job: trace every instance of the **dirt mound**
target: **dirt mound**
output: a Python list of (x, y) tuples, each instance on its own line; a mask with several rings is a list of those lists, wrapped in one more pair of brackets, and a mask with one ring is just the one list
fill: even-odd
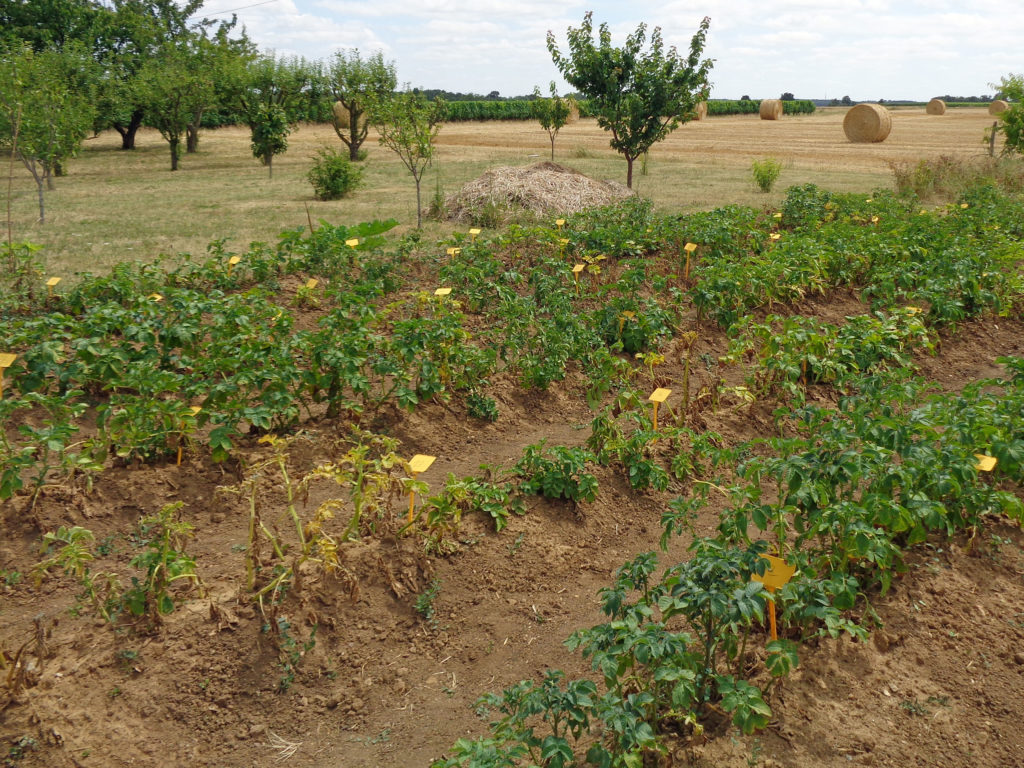
[(633, 193), (621, 183), (592, 179), (577, 171), (552, 162), (541, 162), (525, 167), (500, 167), (489, 170), (445, 199), (446, 219), (464, 223), (477, 221), (484, 211), (530, 212), (538, 215), (569, 214), (612, 203)]

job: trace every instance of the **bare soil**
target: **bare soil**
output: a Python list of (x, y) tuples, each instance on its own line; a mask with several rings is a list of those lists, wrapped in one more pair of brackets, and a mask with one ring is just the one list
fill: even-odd
[[(25, 574), (21, 582), (2, 588), (0, 644), (10, 651), (42, 632), (28, 687), (0, 713), (0, 753), (11, 766), (162, 766), (426, 767), (459, 737), (482, 735), (486, 726), (473, 712), (476, 697), (554, 667), (582, 675), (588, 665), (561, 645), (574, 629), (600, 622), (597, 593), (624, 560), (657, 547), (660, 514), (669, 498), (689, 490), (679, 483), (664, 493), (634, 493), (615, 470), (598, 468), (599, 500), (579, 508), (536, 499), (499, 534), (482, 518), (464, 519), (457, 554), (429, 558), (412, 537), (360, 543), (345, 549), (345, 562), (356, 582), (310, 583), (283, 608), (298, 650), (290, 671), (265, 628), (266, 621), (242, 594), (247, 515), (243, 501), (216, 491), (241, 480), (241, 469), (269, 450), (254, 441), (242, 448), (242, 463), (223, 467), (189, 456), (182, 465), (109, 469), (90, 494), (56, 488), (43, 496), (36, 513), (42, 527), (85, 525), (109, 548), (98, 568), (125, 571), (134, 550), (127, 536), (140, 516), (179, 500), (198, 534), (191, 546), (206, 593), (183, 595), (180, 606), (156, 633), (117, 630), (95, 619), (68, 615), (78, 588), (68, 579), (50, 579), (36, 589), (28, 575), (38, 558), (39, 532), (17, 499), (3, 507), (0, 570)], [(1024, 533), (996, 519), (969, 540), (923, 544), (911, 558), (911, 569), (885, 597), (870, 596), (881, 624), (868, 643), (830, 640), (802, 648), (800, 668), (770, 700), (776, 717), (765, 732), (747, 739), (721, 727), (692, 755), (680, 749), (668, 762), (675, 765), (815, 768), (852, 765), (1005, 768), (1024, 764), (1024, 735), (1019, 726), (1024, 686)], [(502, 417), (491, 425), (469, 418), (459, 404), (428, 404), (410, 415), (393, 413), (382, 426), (401, 441), (403, 451), (440, 457), (421, 479), (439, 488), (447, 474), (477, 474), (481, 463), (511, 463), (530, 443), (582, 444), (592, 417), (575, 378), (544, 392), (525, 392), (511, 382), (494, 382)], [(964, 324), (943, 340), (937, 355), (919, 357), (920, 370), (950, 390), (997, 372), (996, 356), (1024, 353), (1024, 323), (992, 319)], [(770, 404), (724, 404), (698, 416), (733, 443), (773, 432)], [(291, 471), (300, 473), (331, 457), (337, 425), (324, 418), (293, 443)], [(800, 308), (828, 320), (865, 310), (853, 296), (837, 295)], [(415, 599), (434, 581), (439, 587), (432, 623), (415, 612)], [(717, 356), (726, 350), (721, 333), (703, 331), (693, 352)], [(670, 352), (661, 381), (678, 384), (682, 370)], [(698, 366), (690, 386), (696, 391), (721, 373)], [(279, 489), (266, 488), (266, 514), (284, 509)], [(698, 521), (699, 533), (716, 528), (714, 508)], [(665, 558), (684, 558), (687, 541), (678, 540)], [(312, 507), (332, 489), (317, 485), (309, 498)], [(825, 388), (811, 397), (830, 398)]]

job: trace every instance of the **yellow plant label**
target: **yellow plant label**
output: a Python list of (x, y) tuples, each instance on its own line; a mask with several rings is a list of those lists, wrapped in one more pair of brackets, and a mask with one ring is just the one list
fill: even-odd
[(0, 369), (4, 369), (9, 368), (15, 361), (18, 355), (9, 353), (0, 353)]
[(359, 239), (357, 238), (346, 239), (345, 244), (353, 249), (359, 245)]
[(62, 278), (60, 277), (52, 277), (47, 280), (46, 284), (49, 288), (53, 288), (61, 282)]
[(433, 464), (436, 459), (435, 456), (416, 454), (409, 461), (409, 467), (411, 472), (415, 475), (419, 474), (427, 470)]
[(975, 458), (979, 460), (975, 466), (976, 470), (984, 472), (992, 472), (998, 462), (997, 458), (986, 454), (975, 454)]
[(873, 216), (871, 217), (871, 221), (873, 224), (877, 224), (879, 221), (879, 217), (877, 216)]
[(672, 389), (662, 388), (658, 388), (653, 391), (649, 397), (649, 401), (655, 403), (660, 403), (665, 402), (672, 392)]
[(684, 247), (685, 252), (692, 254), (697, 248), (697, 244), (688, 241)]
[(866, 203), (870, 203), (874, 201), (873, 200), (872, 198), (868, 198), (867, 200), (866, 198)]
[(789, 581), (796, 571), (795, 567), (788, 564), (780, 558), (769, 555), (763, 555), (763, 557), (769, 564), (763, 576), (753, 575), (753, 580), (763, 583), (765, 587), (769, 592), (773, 592), (782, 587)]
[(960, 205), (961, 209), (966, 209), (970, 206), (966, 203), (961, 203)]
[(202, 407), (198, 406), (191, 406), (190, 409), (192, 416), (196, 416), (202, 411)]
[(564, 225), (566, 220), (562, 219), (557, 219), (555, 223), (560, 230)]
[(625, 311), (621, 313), (621, 317), (627, 320), (631, 320), (635, 317), (635, 313), (631, 311)]
[(783, 215), (782, 214), (781, 212), (775, 212), (777, 213), (773, 214), (773, 218), (777, 219), (781, 219)]
[(153, 293), (148, 296), (149, 299), (155, 302), (159, 302), (163, 300), (164, 297), (158, 293)]
[(781, 235), (778, 233), (773, 233), (769, 236), (771, 240), (776, 241), (780, 239)]
[(237, 255), (231, 257), (228, 261), (228, 265), (235, 266), (241, 262), (241, 257)]
[(305, 285), (305, 289), (312, 290), (316, 288), (318, 284), (318, 279), (314, 278), (310, 278)]
[(911, 315), (916, 315), (922, 312), (921, 308), (914, 306), (907, 306), (906, 311)]
[(559, 241), (560, 243), (563, 247), (568, 244), (569, 244), (570, 240), (566, 238), (561, 238)]
[(455, 247), (451, 247), (446, 250), (447, 256), (453, 257), (461, 253), (461, 248)]
[(926, 215), (927, 213), (928, 212), (924, 209), (920, 209), (922, 210), (919, 213), (919, 215)]
[(472, 238), (474, 239), (481, 233), (481, 229), (477, 228), (472, 228), (468, 230), (468, 231)]
[(440, 297), (444, 297), (450, 295), (453, 289), (449, 287), (439, 287), (434, 291), (434, 295)]
[(573, 267), (572, 272), (577, 276), (584, 270), (585, 266), (584, 264), (575, 264)]

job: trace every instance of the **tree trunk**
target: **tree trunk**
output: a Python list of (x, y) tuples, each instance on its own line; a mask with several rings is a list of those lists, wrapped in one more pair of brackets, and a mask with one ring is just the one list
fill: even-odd
[(198, 128), (196, 124), (191, 124), (187, 126), (186, 133), (186, 153), (196, 153), (198, 148), (198, 143), (199, 139), (198, 132)]
[(632, 189), (633, 168), (634, 158), (626, 155), (627, 167), (627, 188)]
[(555, 135), (550, 135), (551, 149), (551, 162), (553, 163), (555, 159)]
[(39, 206), (39, 224), (45, 224), (44, 190), (42, 177), (36, 176), (38, 200)]
[(273, 175), (272, 170), (272, 155), (268, 155), (266, 159), (266, 164), (268, 168), (268, 178), (272, 179)]
[(178, 151), (179, 139), (173, 139), (169, 141), (171, 156), (171, 171), (176, 171), (178, 168)]
[(131, 150), (135, 149), (135, 138), (138, 130), (142, 123), (143, 115), (142, 110), (135, 110), (132, 114), (128, 125), (126, 126), (114, 122), (114, 127), (122, 137), (122, 150)]
[(415, 177), (416, 187), (417, 209), (417, 229), (420, 229), (422, 225), (421, 200), (421, 181), (419, 177)]

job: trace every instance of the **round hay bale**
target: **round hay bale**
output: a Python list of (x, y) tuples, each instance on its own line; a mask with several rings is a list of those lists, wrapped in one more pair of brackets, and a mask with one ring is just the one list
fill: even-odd
[(568, 101), (569, 105), (569, 114), (566, 120), (566, 125), (574, 124), (579, 121), (580, 117), (579, 106), (575, 99), (569, 97)]
[(704, 120), (707, 116), (708, 106), (706, 101), (700, 101), (695, 107), (696, 118), (695, 119), (699, 121)]
[(780, 119), (783, 113), (783, 105), (781, 100), (777, 99), (766, 99), (761, 101), (759, 109), (760, 120), (776, 120)]
[(936, 98), (932, 98), (928, 103), (926, 107), (926, 113), (930, 115), (943, 115), (946, 110), (946, 104), (942, 99)]
[(848, 111), (844, 119), (843, 128), (847, 137), (851, 142), (860, 143), (880, 142), (885, 140), (891, 131), (892, 121), (890, 112), (883, 106), (873, 103), (862, 103), (854, 106)]
[(991, 102), (988, 109), (989, 115), (998, 115), (1004, 112), (1009, 108), (1009, 103), (1005, 100), (999, 99)]
[(335, 124), (339, 129), (346, 129), (350, 127), (350, 114), (347, 108), (340, 101), (336, 101), (332, 106), (332, 110)]

